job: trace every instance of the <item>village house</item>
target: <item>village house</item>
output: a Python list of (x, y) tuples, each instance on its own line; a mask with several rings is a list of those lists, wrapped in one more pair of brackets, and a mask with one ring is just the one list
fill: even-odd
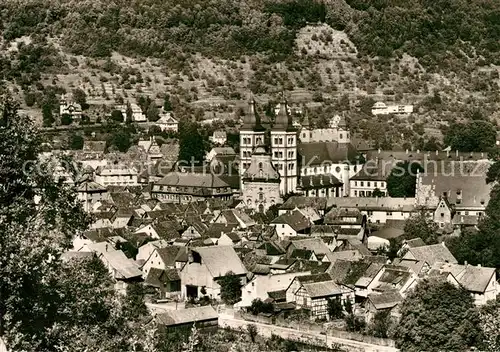
[(328, 301), (334, 299), (339, 299), (344, 305), (347, 300), (354, 305), (354, 290), (346, 286), (339, 284), (332, 280), (329, 274), (319, 274), (315, 275), (298, 276), (293, 279), (286, 291), (286, 298), (287, 302), (294, 302), (297, 309), (306, 309), (310, 311), (312, 318), (329, 318), (328, 311)]
[(109, 164), (106, 166), (97, 168), (95, 175), (95, 181), (99, 184), (106, 186), (132, 186), (139, 185), (138, 180), (138, 172), (134, 168), (125, 165), (115, 164)]
[[(138, 252), (136, 256), (136, 261), (144, 263), (151, 255), (157, 248), (163, 248), (169, 246), (169, 245), (168, 241), (164, 240), (157, 240), (153, 241), (150, 241), (139, 247)], [(141, 232), (135, 232), (138, 233), (143, 233)]]
[(60, 116), (66, 115), (70, 115), (73, 119), (80, 119), (82, 115), (82, 106), (79, 104), (73, 101), (71, 94), (63, 94), (61, 97), (59, 104), (59, 112)]
[(227, 135), (226, 131), (222, 130), (216, 130), (218, 131), (214, 131), (212, 136), (209, 138), (211, 142), (212, 142), (217, 145), (223, 146), (226, 143), (227, 139)]
[(336, 142), (345, 144), (350, 143), (350, 135), (349, 131), (347, 127), (346, 121), (344, 116), (336, 115), (330, 120), (327, 128), (311, 128), (308, 115), (305, 115), (300, 130), (299, 136), (301, 143), (320, 142)]
[(495, 268), (492, 268), (470, 265), (466, 263), (463, 265), (439, 262), (440, 263), (435, 263), (431, 270), (441, 273), (450, 273), (464, 289), (471, 293), (471, 294), (477, 307), (486, 304), (487, 301), (494, 300), (500, 292), (498, 283), (496, 279), (496, 273)]
[(412, 113), (413, 111), (413, 105), (388, 105), (382, 102), (376, 102), (373, 106), (371, 111), (373, 115), (378, 115), (399, 114), (408, 115)]
[(126, 120), (127, 118), (127, 111), (130, 107), (131, 114), (131, 118), (133, 122), (146, 122), (147, 120), (145, 115), (142, 110), (137, 104), (132, 102), (127, 105), (120, 105), (115, 108), (120, 111), (121, 111), (122, 115)]
[(332, 198), (328, 199), (328, 205), (343, 208), (358, 209), (362, 215), (365, 215), (368, 223), (384, 224), (389, 220), (407, 220), (416, 210), (416, 198), (402, 198), (380, 197), (342, 197), (340, 198)]
[(368, 295), (365, 305), (366, 312), (365, 317), (366, 321), (368, 324), (372, 323), (376, 314), (380, 312), (389, 311), (389, 316), (395, 320), (395, 321), (399, 321), (400, 315), (400, 306), (403, 301), (403, 298), (398, 291), (389, 291), (379, 294), (374, 293)]
[(220, 299), (220, 286), (217, 282), (218, 279), (230, 272), (240, 277), (242, 285), (246, 284), (246, 277), (247, 271), (233, 247), (229, 246), (213, 246), (209, 247), (198, 247), (190, 249), (188, 253), (188, 261), (180, 272), (182, 285), (181, 289), (182, 293), (182, 297), (187, 298), (192, 297), (196, 298), (203, 296), (202, 288), (206, 295), (214, 299)]
[(181, 283), (179, 275), (177, 269), (168, 268), (168, 269), (151, 268), (148, 273), (144, 281), (144, 285), (155, 288), (158, 291), (160, 300), (161, 299), (176, 297), (179, 297), (181, 293)]
[(401, 260), (401, 264), (405, 261), (416, 262), (423, 262), (431, 267), (438, 262), (442, 262), (454, 264), (458, 264), (456, 259), (443, 242), (438, 244), (415, 247), (411, 247), (407, 249)]
[(439, 165), (430, 164), (426, 172), (417, 174), (416, 199), (417, 205), (427, 209), (433, 216), (434, 221), (438, 224), (440, 228), (460, 226), (475, 226), (483, 216), (490, 197), (491, 185), (486, 183), (486, 174), (491, 162), (487, 160), (471, 161), (467, 160)]
[(156, 268), (164, 270), (168, 269), (172, 269), (176, 268), (176, 260), (180, 250), (180, 247), (172, 246), (163, 247), (155, 248), (151, 254), (146, 260), (142, 266), (143, 277), (146, 277), (149, 273), (152, 268)]
[(286, 213), (279, 216), (271, 222), (271, 225), (275, 227), (276, 232), (280, 240), (282, 240), (288, 237), (294, 237), (300, 234), (307, 234), (310, 230), (312, 224), (309, 220), (303, 213), (298, 210), (295, 210), (290, 213)]
[(278, 211), (278, 215), (282, 215), (286, 213), (290, 212), (296, 209), (311, 208), (317, 211), (318, 215), (324, 216), (328, 206), (326, 198), (311, 197), (299, 196), (291, 196), (285, 203), (280, 205)]
[(286, 290), (290, 285), (294, 278), (298, 276), (310, 275), (310, 272), (299, 272), (295, 273), (289, 273), (272, 275), (255, 275), (246, 285), (241, 287), (242, 296), (241, 301), (235, 304), (235, 308), (243, 308), (250, 307), (253, 301), (257, 299), (263, 301), (265, 301), (279, 292), (286, 297)]
[(86, 180), (77, 186), (77, 196), (78, 200), (82, 202), (83, 209), (87, 212), (93, 212), (93, 206), (98, 202), (108, 199), (107, 189), (103, 186), (97, 183), (90, 180)]
[(215, 158), (218, 157), (231, 157), (233, 161), (234, 159), (235, 161), (236, 153), (232, 147), (213, 147), (206, 155), (206, 160), (210, 162), (211, 161)]
[(178, 132), (178, 128), (179, 122), (174, 118), (170, 112), (166, 112), (168, 113), (164, 113), (160, 114), (160, 117), (154, 124), (160, 128), (162, 132), (172, 132), (176, 133)]

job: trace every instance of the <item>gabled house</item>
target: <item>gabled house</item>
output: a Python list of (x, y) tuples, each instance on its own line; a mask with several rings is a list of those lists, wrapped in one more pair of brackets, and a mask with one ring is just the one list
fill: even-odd
[(271, 222), (271, 225), (275, 227), (278, 237), (281, 240), (285, 239), (288, 237), (292, 237), (296, 236), (300, 234), (308, 234), (312, 225), (308, 218), (298, 210), (293, 211), (279, 216)]
[(169, 268), (176, 268), (176, 259), (181, 247), (169, 246), (167, 247), (156, 248), (145, 262), (142, 267), (143, 272), (145, 277), (147, 276), (151, 268), (157, 268), (165, 270)]
[(458, 264), (456, 259), (445, 245), (443, 241), (443, 243), (410, 248), (408, 248), (401, 261), (411, 261), (415, 262), (422, 261), (426, 263), (430, 266), (432, 266), (438, 262), (443, 262), (447, 263)]
[(169, 246), (169, 245), (168, 241), (164, 240), (155, 240), (157, 241), (152, 241), (145, 244), (138, 249), (138, 253), (136, 256), (136, 260), (145, 262), (157, 248), (163, 248)]
[(313, 318), (328, 318), (328, 300), (337, 299), (344, 303), (347, 301), (354, 303), (354, 290), (346, 286), (339, 284), (332, 280), (329, 274), (319, 274), (315, 275), (298, 276), (293, 279), (286, 291), (287, 302), (295, 302), (297, 309), (309, 309)]
[(366, 314), (366, 322), (371, 323), (377, 313), (385, 311), (390, 311), (389, 315), (398, 321), (400, 317), (399, 307), (403, 301), (403, 297), (401, 295), (398, 291), (394, 290), (395, 291), (387, 291), (379, 294), (375, 293), (370, 294), (367, 296), (367, 300), (365, 304)]
[(241, 301), (234, 306), (238, 308), (250, 307), (253, 300), (258, 299), (264, 301), (270, 298), (275, 292), (282, 291), (286, 295), (286, 290), (290, 285), (294, 278), (298, 276), (310, 275), (310, 272), (299, 272), (295, 273), (289, 273), (274, 275), (268, 275), (264, 276), (256, 275), (241, 289), (242, 293)]
[(228, 225), (234, 225), (239, 228), (244, 229), (248, 228), (256, 224), (254, 220), (244, 212), (239, 211), (235, 209), (228, 209), (220, 212), (220, 214), (214, 219), (213, 223), (223, 224)]
[(290, 212), (296, 209), (311, 208), (317, 211), (321, 216), (325, 215), (327, 208), (327, 199), (325, 198), (312, 197), (298, 196), (292, 196), (283, 204), (279, 206), (278, 215), (282, 215), (288, 212)]
[(162, 131), (178, 132), (178, 128), (179, 122), (173, 117), (171, 113), (167, 112), (160, 115), (160, 119), (157, 120), (154, 124), (159, 127)]
[(314, 252), (316, 258), (319, 256), (323, 256), (331, 252), (327, 245), (319, 238), (309, 238), (303, 239), (291, 240), (286, 248), (286, 254), (289, 259), (293, 252), (297, 250), (304, 250)]
[(220, 299), (220, 286), (217, 281), (219, 279), (230, 272), (239, 277), (243, 285), (246, 284), (246, 279), (247, 271), (242, 262), (233, 248), (229, 246), (212, 246), (210, 247), (202, 247), (192, 248), (188, 253), (188, 261), (180, 272), (182, 287), (182, 297), (199, 297), (203, 288), (209, 297), (216, 299)]
[(479, 306), (486, 304), (487, 301), (495, 299), (500, 292), (500, 288), (496, 279), (496, 273), (495, 268), (491, 268), (478, 266), (469, 265), (467, 264), (463, 265), (447, 263), (436, 263), (431, 270), (436, 270), (442, 273), (448, 273), (452, 274), (459, 284), (473, 296), (475, 304)]
[(145, 285), (148, 286), (153, 287), (158, 290), (160, 298), (161, 299), (167, 298), (175, 296), (180, 296), (181, 286), (181, 282), (178, 273), (177, 269), (167, 269), (151, 268), (144, 282)]
[(232, 232), (228, 233), (223, 233), (217, 241), (217, 245), (222, 246), (236, 246), (241, 244), (242, 242), (241, 237), (235, 232)]
[(128, 283), (140, 281), (142, 277), (142, 273), (137, 263), (131, 259), (127, 258), (123, 252), (119, 250), (113, 250), (109, 251), (103, 251), (96, 255), (100, 258), (109, 271), (111, 275), (115, 280), (115, 289), (124, 295)]
[(383, 269), (382, 275), (378, 278), (376, 283), (372, 290), (375, 292), (381, 292), (396, 291), (400, 293), (404, 298), (408, 291), (416, 285), (417, 281), (417, 275), (409, 268), (405, 266), (389, 265), (385, 265)]

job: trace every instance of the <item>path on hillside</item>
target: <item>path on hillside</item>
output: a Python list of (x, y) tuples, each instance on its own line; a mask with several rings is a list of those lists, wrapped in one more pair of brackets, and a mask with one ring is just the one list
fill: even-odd
[(270, 338), (272, 334), (277, 335), (285, 339), (294, 340), (301, 340), (307, 343), (307, 340), (311, 339), (317, 341), (322, 341), (327, 343), (328, 347), (333, 347), (337, 345), (350, 351), (381, 352), (395, 352), (400, 351), (396, 348), (392, 347), (375, 345), (357, 341), (344, 339), (331, 336), (288, 328), (243, 320), (234, 318), (234, 317), (225, 313), (221, 313), (219, 316), (219, 325), (224, 328), (239, 329), (246, 329), (246, 326), (251, 324), (256, 326), (259, 335)]

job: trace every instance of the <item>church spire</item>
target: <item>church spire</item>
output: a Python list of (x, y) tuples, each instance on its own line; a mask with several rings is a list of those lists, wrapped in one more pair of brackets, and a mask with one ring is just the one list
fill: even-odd
[(282, 93), (282, 97), (281, 99), (279, 111), (276, 117), (275, 124), (274, 122), (273, 130), (282, 130), (286, 131), (293, 130), (293, 123), (292, 118), (288, 111), (288, 107), (286, 99), (284, 93)]
[(246, 114), (244, 115), (243, 120), (243, 125), (241, 129), (244, 130), (251, 130), (258, 131), (262, 130), (261, 121), (260, 117), (257, 112), (256, 106), (256, 102), (252, 96), (248, 104), (248, 110)]

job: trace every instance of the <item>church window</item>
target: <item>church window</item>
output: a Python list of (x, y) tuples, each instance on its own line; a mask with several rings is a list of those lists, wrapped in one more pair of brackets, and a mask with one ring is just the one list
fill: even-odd
[(341, 133), (340, 135), (340, 139), (343, 139), (343, 134)]
[(335, 169), (335, 170), (338, 174), (341, 170), (341, 169), (338, 165)]
[(261, 161), (258, 166), (261, 171), (263, 168), (263, 164)]

